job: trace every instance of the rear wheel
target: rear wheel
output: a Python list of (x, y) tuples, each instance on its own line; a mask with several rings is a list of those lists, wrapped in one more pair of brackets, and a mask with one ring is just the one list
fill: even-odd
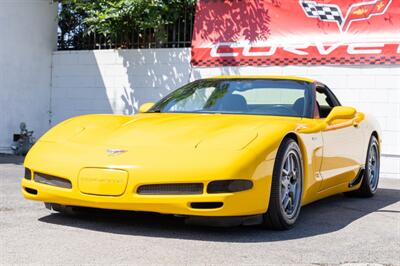
[(346, 195), (352, 196), (365, 197), (372, 197), (376, 193), (379, 181), (380, 162), (380, 158), (379, 145), (377, 138), (375, 136), (371, 136), (368, 148), (367, 156), (365, 165), (365, 169), (363, 179), (361, 185), (357, 190), (346, 192)]
[(272, 229), (283, 230), (291, 228), (295, 223), (299, 215), (301, 207), (301, 202), (303, 187), (303, 162), (299, 146), (293, 139), (287, 138), (282, 143), (279, 149), (275, 162), (272, 179), (270, 199), (268, 210), (263, 217), (263, 225)]

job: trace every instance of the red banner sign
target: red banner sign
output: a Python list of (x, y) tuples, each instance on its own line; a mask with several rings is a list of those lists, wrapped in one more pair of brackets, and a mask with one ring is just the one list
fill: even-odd
[(215, 0), (199, 0), (197, 4), (192, 45), (192, 65), (201, 67), (224, 66), (253, 65), (313, 65), (400, 64), (400, 0), (235, 0), (231, 1)]

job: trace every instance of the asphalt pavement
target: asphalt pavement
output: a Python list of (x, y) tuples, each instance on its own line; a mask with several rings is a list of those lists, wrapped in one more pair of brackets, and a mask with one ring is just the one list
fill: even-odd
[(181, 265), (186, 264), (216, 265), (227, 264), (232, 265), (255, 264), (259, 265), (272, 264), (315, 264), (319, 265), (364, 263), (390, 265), (400, 265), (400, 179), (381, 178), (379, 191), (375, 197), (367, 199), (349, 198), (342, 195), (337, 195), (306, 206), (302, 210), (296, 227), (288, 231), (273, 231), (255, 227), (212, 228), (184, 224), (183, 220), (169, 215), (112, 211), (96, 211), (84, 216), (71, 217), (46, 210), (42, 203), (24, 200), (20, 191), (20, 180), (23, 173), (22, 158), (5, 156), (0, 156), (0, 264), (6, 265), (17, 264), (56, 265), (133, 265), (166, 264)]

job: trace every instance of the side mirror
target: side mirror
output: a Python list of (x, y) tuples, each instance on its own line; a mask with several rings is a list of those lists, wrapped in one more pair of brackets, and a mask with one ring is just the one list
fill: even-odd
[(326, 123), (329, 124), (335, 120), (344, 119), (348, 120), (356, 118), (355, 117), (357, 112), (355, 108), (351, 107), (343, 106), (337, 106), (333, 108), (325, 120)]
[(151, 102), (147, 102), (147, 103), (142, 104), (139, 109), (140, 114), (141, 113), (145, 113), (146, 112), (153, 107), (155, 103)]

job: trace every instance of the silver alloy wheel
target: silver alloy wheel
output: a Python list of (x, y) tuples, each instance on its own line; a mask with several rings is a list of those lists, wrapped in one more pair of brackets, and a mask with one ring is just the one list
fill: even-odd
[(379, 176), (379, 153), (377, 145), (374, 141), (370, 147), (368, 160), (367, 161), (368, 181), (371, 191), (375, 191), (377, 188)]
[(300, 158), (296, 151), (290, 150), (285, 157), (281, 172), (281, 186), (280, 197), (281, 207), (285, 214), (288, 219), (293, 218), (296, 214), (299, 208), (300, 204), (300, 199), (302, 186), (301, 182), (302, 182)]

